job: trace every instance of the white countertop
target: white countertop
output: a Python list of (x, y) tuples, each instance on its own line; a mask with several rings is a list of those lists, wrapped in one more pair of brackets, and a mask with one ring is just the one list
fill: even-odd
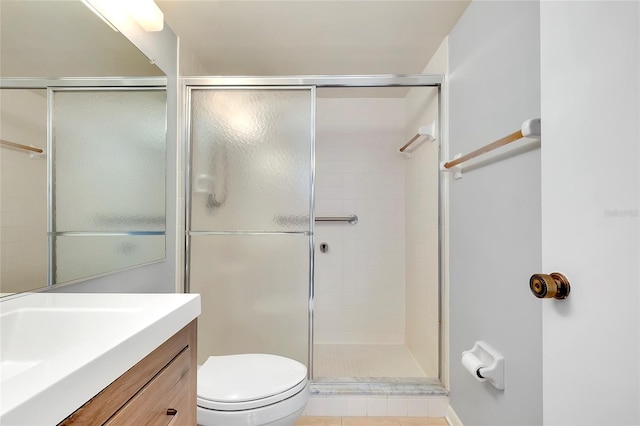
[(59, 423), (165, 341), (197, 317), (201, 311), (199, 294), (82, 294), (36, 293), (0, 302), (1, 361), (0, 386), (0, 422), (3, 426), (14, 425), (50, 425)]

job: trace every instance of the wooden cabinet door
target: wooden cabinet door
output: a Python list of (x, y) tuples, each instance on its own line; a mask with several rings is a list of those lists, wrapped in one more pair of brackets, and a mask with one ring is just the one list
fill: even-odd
[(190, 425), (195, 424), (194, 419), (190, 419), (192, 410), (190, 406), (189, 393), (190, 348), (186, 348), (134, 397), (113, 416), (105, 425), (111, 426), (130, 425), (167, 425), (171, 423), (175, 425)]

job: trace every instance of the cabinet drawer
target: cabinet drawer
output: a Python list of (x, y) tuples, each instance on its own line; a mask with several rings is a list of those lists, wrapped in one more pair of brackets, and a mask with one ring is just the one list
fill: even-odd
[[(181, 374), (185, 375), (188, 389), (179, 393), (190, 401), (185, 409), (181, 409), (168, 405), (163, 408), (164, 416), (149, 421), (129, 422), (128, 425), (147, 424), (165, 424), (175, 418), (173, 425), (196, 425), (196, 349), (197, 321), (194, 320), (125, 373), (104, 389), (97, 395), (61, 422), (58, 426), (89, 426), (102, 425), (111, 420), (132, 401), (142, 394), (143, 390), (160, 378), (161, 374), (165, 377), (173, 377), (173, 379), (163, 379), (168, 387), (160, 391), (160, 395), (156, 399), (165, 398), (169, 395), (174, 395), (171, 385), (184, 386)], [(190, 359), (191, 370), (187, 373), (181, 372), (185, 358), (188, 364)], [(179, 410), (178, 416), (170, 416), (165, 413), (168, 408)], [(178, 403), (178, 399), (170, 398), (167, 404)], [(172, 368), (177, 368), (180, 374), (176, 373)], [(167, 372), (168, 366), (172, 366), (171, 370)]]
[(151, 381), (113, 416), (105, 425), (111, 426), (130, 425), (167, 425), (173, 421), (173, 425), (187, 424), (190, 410), (189, 391), (190, 377), (189, 377), (191, 349), (187, 347)]

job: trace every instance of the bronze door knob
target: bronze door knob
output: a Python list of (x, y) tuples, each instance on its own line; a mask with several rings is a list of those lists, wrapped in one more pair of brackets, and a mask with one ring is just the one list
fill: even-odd
[(557, 272), (553, 272), (549, 274), (535, 274), (530, 277), (530, 288), (533, 294), (538, 298), (545, 298), (566, 299), (570, 292), (570, 284), (567, 278), (562, 274)]

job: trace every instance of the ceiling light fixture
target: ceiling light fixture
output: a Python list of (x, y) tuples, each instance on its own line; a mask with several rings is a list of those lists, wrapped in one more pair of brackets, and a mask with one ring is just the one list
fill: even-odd
[(97, 15), (114, 30), (118, 31), (116, 24), (118, 22), (122, 22), (123, 18), (130, 17), (147, 32), (153, 32), (162, 31), (164, 26), (164, 14), (158, 7), (153, 0), (82, 0), (85, 5)]
[(129, 9), (129, 12), (132, 18), (147, 32), (155, 32), (163, 30), (164, 22), (164, 15), (160, 8), (155, 4), (154, 0), (128, 0), (126, 4)]

